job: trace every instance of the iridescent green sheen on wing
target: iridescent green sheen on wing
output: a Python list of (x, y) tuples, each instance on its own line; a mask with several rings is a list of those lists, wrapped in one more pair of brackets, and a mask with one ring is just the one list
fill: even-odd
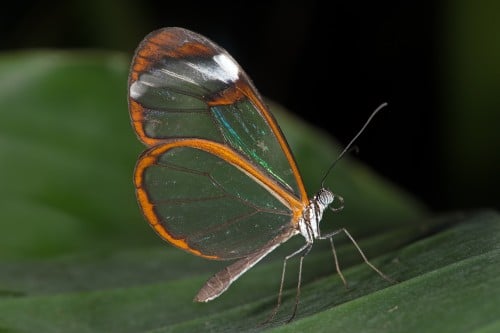
[(276, 138), (262, 116), (247, 98), (233, 103), (235, 104), (212, 107), (211, 111), (218, 123), (225, 139), (231, 146), (265, 170), (275, 179), (291, 191), (297, 193), (297, 184), (286, 159)]

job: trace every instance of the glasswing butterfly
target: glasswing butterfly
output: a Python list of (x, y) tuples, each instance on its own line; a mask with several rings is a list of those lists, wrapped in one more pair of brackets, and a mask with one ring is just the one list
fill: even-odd
[(236, 261), (209, 279), (195, 297), (194, 301), (207, 302), (219, 296), (238, 278), (268, 254), (295, 235), (301, 234), (306, 240), (303, 246), (285, 258), (277, 304), (269, 320), (273, 319), (280, 305), (287, 259), (300, 255), (299, 275), (295, 305), (290, 321), (295, 315), (299, 298), (303, 257), (311, 250), (314, 239), (330, 239), (337, 271), (345, 284), (345, 280), (339, 268), (332, 238), (337, 233), (344, 232), (354, 244), (366, 263), (385, 279), (391, 280), (369, 262), (351, 235), (344, 229), (323, 235), (318, 227), (324, 211), (337, 199), (342, 203), (342, 199), (323, 186), (310, 200), (291, 151), (277, 123), (249, 78), (228, 52), (205, 37), (183, 28), (173, 27), (150, 32), (138, 46), (131, 66), (128, 85), (128, 100), (132, 125), (138, 137), (148, 148), (139, 158), (135, 169), (134, 180), (138, 202), (147, 221), (163, 239), (192, 254), (210, 259)]

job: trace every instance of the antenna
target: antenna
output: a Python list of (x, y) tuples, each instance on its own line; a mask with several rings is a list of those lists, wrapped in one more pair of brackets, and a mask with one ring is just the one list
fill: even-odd
[(339, 155), (337, 158), (330, 166), (327, 170), (321, 182), (321, 186), (323, 189), (326, 178), (338, 161), (343, 158), (343, 157), (351, 148), (354, 143), (374, 117), (379, 111), (388, 105), (386, 102), (384, 102), (374, 110), (360, 130), (358, 132)]

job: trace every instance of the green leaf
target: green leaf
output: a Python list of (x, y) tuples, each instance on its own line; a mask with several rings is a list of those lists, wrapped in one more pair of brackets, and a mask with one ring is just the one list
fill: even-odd
[[(264, 327), (259, 325), (275, 306), (283, 258), (304, 243), (298, 236), (292, 239), (243, 276), (221, 297), (206, 304), (193, 303), (192, 298), (209, 276), (225, 266), (227, 262), (214, 262), (193, 256), (162, 242), (144, 220), (135, 201), (132, 174), (136, 158), (144, 148), (137, 140), (130, 125), (126, 101), (126, 87), (129, 56), (111, 53), (32, 52), (5, 54), (0, 57), (0, 174), (2, 185), (0, 202), (0, 332), (158, 332), (283, 331), (402, 332), (492, 332), (500, 329), (495, 310), (500, 307), (499, 258), (500, 216), (490, 211), (433, 216), (415, 198), (377, 175), (351, 157), (342, 160), (328, 178), (327, 185), (345, 198), (345, 208), (341, 213), (327, 213), (322, 224), (326, 231), (347, 227), (374, 264), (400, 283), (392, 284), (382, 279), (366, 265), (345, 237), (336, 238), (338, 256), (350, 288), (346, 290), (336, 274), (328, 242), (318, 242), (304, 262), (303, 285), (296, 319), (284, 326), (294, 304), (298, 265), (295, 259), (288, 264), (283, 303), (274, 321)], [(328, 135), (310, 127), (289, 115), (277, 105), (270, 103), (293, 150), (310, 194), (318, 190), (320, 180), (340, 149)]]
[(122, 55), (51, 53), (19, 53), (2, 56), (0, 63), (0, 98), (2, 117), (0, 124), (0, 146), (2, 189), (0, 204), (1, 218), (4, 232), (0, 234), (0, 257), (16, 258), (49, 256), (101, 246), (110, 246), (112, 242), (138, 244), (148, 239), (148, 230), (136, 222), (141, 218), (136, 206), (131, 183), (131, 176), (136, 157), (141, 148), (130, 128), (127, 112), (126, 97), (126, 77), (127, 59)]

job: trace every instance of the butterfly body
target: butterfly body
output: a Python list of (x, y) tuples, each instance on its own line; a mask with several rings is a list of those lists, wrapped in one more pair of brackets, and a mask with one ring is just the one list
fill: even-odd
[(227, 290), (229, 286), (243, 274), (276, 248), (297, 234), (301, 234), (305, 240), (305, 245), (295, 252), (292, 256), (310, 249), (315, 239), (321, 239), (319, 226), (323, 212), (334, 200), (334, 195), (330, 190), (323, 188), (310, 201), (303, 211), (302, 216), (298, 221), (297, 225), (291, 225), (290, 228), (286, 229), (257, 252), (234, 263), (212, 277), (202, 288), (195, 297), (195, 301), (202, 302), (207, 302), (214, 299)]

